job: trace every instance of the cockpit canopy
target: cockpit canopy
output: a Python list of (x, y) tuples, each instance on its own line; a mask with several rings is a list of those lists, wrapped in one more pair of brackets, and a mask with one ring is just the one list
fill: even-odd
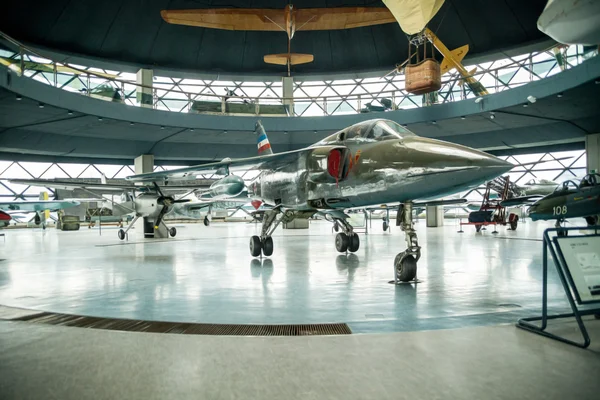
[(411, 136), (415, 136), (415, 134), (399, 124), (390, 120), (377, 119), (379, 120), (370, 120), (353, 125), (325, 138), (317, 144), (322, 145), (342, 142), (350, 140), (353, 141), (379, 141), (393, 139), (400, 139)]

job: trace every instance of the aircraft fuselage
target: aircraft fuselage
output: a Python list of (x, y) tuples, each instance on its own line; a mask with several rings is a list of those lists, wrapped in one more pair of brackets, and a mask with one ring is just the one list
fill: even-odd
[[(485, 153), (463, 146), (416, 136), (381, 141), (359, 138), (326, 142), (331, 149), (316, 147), (313, 152), (300, 153), (295, 162), (282, 165), (278, 168), (263, 171), (250, 186), (251, 197), (260, 199), (269, 204), (298, 209), (339, 209), (438, 197), (458, 192), (479, 184), (508, 170), (512, 165)], [(346, 168), (347, 173), (336, 174), (335, 166), (330, 159), (335, 148), (343, 152), (338, 168)]]

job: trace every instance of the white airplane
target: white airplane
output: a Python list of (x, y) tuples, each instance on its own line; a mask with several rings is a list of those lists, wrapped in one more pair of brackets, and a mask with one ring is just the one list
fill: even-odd
[(560, 43), (569, 44), (596, 45), (600, 44), (600, 1), (596, 0), (549, 0), (537, 22), (538, 29)]

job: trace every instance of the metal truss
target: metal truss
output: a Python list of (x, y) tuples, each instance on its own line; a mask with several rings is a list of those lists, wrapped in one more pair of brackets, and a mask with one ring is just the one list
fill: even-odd
[[(463, 81), (463, 77), (456, 73), (446, 73), (442, 78), (442, 87), (438, 92), (422, 95), (413, 95), (404, 90), (405, 76), (397, 72), (382, 77), (336, 80), (312, 81), (295, 79), (292, 98), (283, 97), (282, 82), (269, 81), (257, 82), (208, 80), (155, 76), (151, 87), (145, 88), (152, 91), (153, 108), (167, 111), (184, 112), (229, 113), (230, 105), (243, 104), (243, 114), (268, 115), (274, 113), (265, 111), (270, 106), (287, 104), (293, 100), (293, 116), (322, 116), (376, 112), (415, 108), (477, 97), (475, 93)], [(62, 63), (44, 58), (0, 32), (15, 47), (14, 51), (0, 50), (0, 56), (6, 65), (27, 77), (61, 89), (106, 100), (137, 106), (136, 94), (141, 85), (136, 84), (136, 74)], [(598, 54), (598, 49), (593, 47), (559, 45), (548, 49), (484, 63), (465, 66), (468, 71), (474, 71), (472, 76), (492, 94), (546, 78), (577, 65)]]
[[(517, 155), (501, 157), (505, 160), (514, 164), (516, 166), (508, 173), (512, 183), (522, 186), (531, 180), (539, 180), (543, 179), (555, 182), (559, 184), (567, 180), (579, 181), (587, 172), (586, 160), (587, 161), (585, 150), (576, 150), (563, 152), (543, 153)], [(485, 186), (481, 186), (460, 194), (461, 198), (465, 198), (471, 201), (481, 201), (485, 190)]]

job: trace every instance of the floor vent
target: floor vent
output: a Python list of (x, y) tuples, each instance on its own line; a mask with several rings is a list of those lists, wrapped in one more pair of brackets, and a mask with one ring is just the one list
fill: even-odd
[(20, 321), (62, 326), (136, 332), (166, 333), (175, 334), (210, 335), (257, 336), (303, 336), (352, 334), (348, 325), (342, 323), (334, 324), (277, 325), (253, 325), (219, 324), (185, 323), (105, 318), (43, 312), (15, 319), (15, 321)]

